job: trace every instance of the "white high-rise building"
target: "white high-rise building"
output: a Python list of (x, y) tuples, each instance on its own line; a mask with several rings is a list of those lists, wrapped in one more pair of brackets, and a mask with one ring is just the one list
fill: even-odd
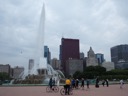
[(21, 79), (24, 73), (24, 67), (15, 66), (17, 67), (13, 68), (13, 78), (17, 79)]
[(115, 69), (114, 64), (113, 62), (103, 62), (102, 67), (105, 67), (106, 69), (106, 71), (110, 71), (114, 69)]
[(28, 74), (30, 74), (34, 66), (34, 59), (29, 59), (28, 72)]
[(88, 50), (88, 55), (86, 63), (87, 66), (97, 66), (98, 64), (98, 62), (95, 56), (95, 54), (91, 47), (90, 48), (89, 52)]

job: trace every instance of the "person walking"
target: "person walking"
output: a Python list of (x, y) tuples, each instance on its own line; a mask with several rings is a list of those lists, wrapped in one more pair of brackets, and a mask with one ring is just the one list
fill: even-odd
[(56, 82), (55, 77), (52, 81), (52, 86), (55, 86)]
[(80, 88), (79, 87), (79, 81), (80, 80), (76, 79), (76, 89)]
[(102, 84), (104, 88), (105, 81), (103, 78), (102, 83)]
[(72, 88), (75, 88), (75, 79), (73, 77), (72, 82)]
[(60, 80), (61, 79), (57, 78), (57, 86), (61, 85), (60, 84)]
[(96, 81), (95, 87), (98, 88), (99, 88), (99, 78), (97, 76)]
[(108, 79), (105, 80), (107, 87), (109, 87)]
[(84, 78), (82, 78), (81, 81), (81, 88), (84, 89)]
[(89, 85), (90, 83), (89, 79), (86, 80), (87, 88), (88, 89), (89, 89)]
[(120, 89), (122, 89), (124, 84), (123, 78), (121, 81), (120, 79)]
[(69, 95), (70, 88), (71, 82), (69, 78), (67, 78), (65, 82), (65, 95), (69, 94), (67, 95)]
[(52, 90), (52, 87), (53, 83), (52, 85), (53, 80), (52, 82), (52, 76), (49, 81), (49, 85), (51, 90)]

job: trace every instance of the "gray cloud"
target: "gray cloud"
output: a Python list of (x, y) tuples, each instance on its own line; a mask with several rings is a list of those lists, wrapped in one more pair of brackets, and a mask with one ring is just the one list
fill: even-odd
[(61, 40), (62, 36), (66, 38), (75, 38), (80, 40), (80, 51), (85, 53), (85, 56), (91, 45), (95, 52), (95, 53), (100, 52), (104, 54), (106, 60), (110, 60), (110, 47), (112, 47), (119, 44), (124, 44), (128, 42), (127, 35), (128, 28), (127, 27), (128, 22), (127, 17), (128, 14), (127, 9), (127, 1), (125, 0), (119, 1), (121, 0), (47, 0), (43, 1), (33, 0), (24, 0), (20, 1), (16, 0), (1, 0), (0, 3), (0, 59), (1, 63), (5, 64), (7, 63), (11, 64), (13, 66), (17, 65), (22, 66), (20, 65), (27, 66), (28, 64), (28, 59), (30, 58), (34, 58), (35, 54), (36, 41), (36, 37), (38, 29), (40, 16), (43, 4), (44, 1), (45, 3), (46, 12), (45, 33), (45, 45), (48, 45), (52, 54), (52, 58), (57, 57), (58, 59), (59, 51), (59, 45), (61, 44)]

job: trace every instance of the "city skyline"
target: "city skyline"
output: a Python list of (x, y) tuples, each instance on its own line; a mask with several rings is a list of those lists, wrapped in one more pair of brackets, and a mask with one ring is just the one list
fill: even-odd
[(61, 38), (64, 37), (64, 38), (79, 39), (80, 43), (80, 52), (84, 53), (86, 58), (90, 46), (92, 47), (95, 53), (100, 53), (104, 54), (104, 59), (105, 57), (106, 61), (111, 61), (110, 56), (110, 48), (117, 45), (123, 44), (127, 44), (128, 41), (127, 36), (128, 32), (127, 24), (128, 26), (127, 14), (128, 14), (127, 10), (128, 6), (127, 5), (128, 1), (124, 0), (118, 1), (120, 0), (78, 0), (62, 0), (64, 1), (56, 0), (26, 0), (19, 1), (13, 0), (1, 0), (0, 3), (0, 45), (0, 64), (9, 64), (12, 66), (28, 66), (28, 63), (29, 59), (33, 59), (35, 55), (35, 49), (36, 37), (39, 26), (39, 25), (40, 16), (43, 4), (44, 1), (45, 7), (46, 17), (45, 26), (45, 30), (44, 43), (48, 46), (51, 53), (52, 58), (57, 57), (55, 58), (59, 58), (59, 46), (61, 43)]

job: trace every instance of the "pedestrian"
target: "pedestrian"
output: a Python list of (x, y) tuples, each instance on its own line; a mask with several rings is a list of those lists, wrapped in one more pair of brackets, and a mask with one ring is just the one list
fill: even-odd
[(77, 90), (79, 86), (79, 81), (80, 80), (76, 79), (76, 86)]
[(54, 87), (56, 82), (55, 78), (52, 80), (52, 84)]
[(71, 83), (71, 82), (69, 78), (67, 78), (65, 82), (65, 95), (68, 95), (66, 94), (71, 95), (69, 94)]
[(59, 86), (60, 80), (61, 79), (57, 78), (57, 86)]
[(107, 88), (109, 86), (108, 79), (106, 79), (105, 81), (106, 83)]
[(120, 79), (120, 89), (122, 89), (124, 84), (123, 78), (121, 81)]
[(75, 88), (75, 79), (73, 77), (72, 82), (72, 88)]
[(104, 88), (105, 81), (103, 78), (102, 83), (102, 84)]
[(95, 87), (98, 88), (99, 88), (99, 78), (97, 76), (96, 81)]
[(88, 89), (89, 89), (89, 85), (90, 83), (89, 79), (86, 80), (87, 88)]
[(51, 90), (52, 90), (52, 76), (49, 81), (49, 85)]
[(83, 90), (84, 88), (84, 78), (82, 78), (81, 81), (81, 86)]

